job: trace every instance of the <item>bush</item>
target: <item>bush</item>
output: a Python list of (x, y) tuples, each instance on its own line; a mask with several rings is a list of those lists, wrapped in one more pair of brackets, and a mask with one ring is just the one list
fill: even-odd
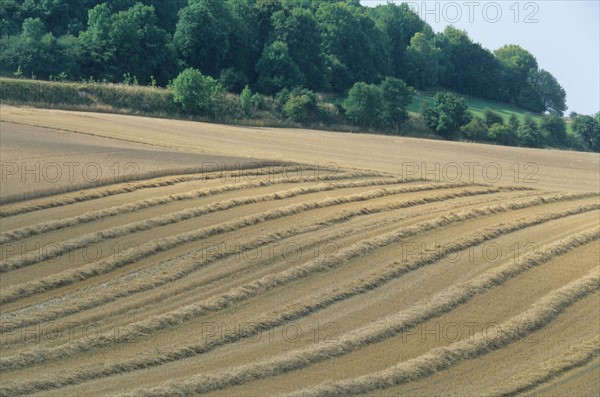
[(350, 90), (348, 96), (344, 101), (342, 105), (346, 115), (353, 123), (362, 126), (375, 126), (380, 124), (382, 115), (384, 108), (384, 102), (382, 90), (377, 86), (358, 81)]
[(532, 114), (526, 114), (522, 122), (517, 131), (517, 135), (518, 143), (523, 146), (528, 147), (539, 147), (542, 142), (542, 135), (540, 130), (537, 124), (531, 115)]
[(240, 95), (240, 105), (242, 110), (245, 114), (246, 116), (250, 115), (251, 110), (252, 106), (252, 93), (249, 87), (249, 86), (246, 85), (242, 91)]
[(221, 85), (211, 77), (205, 76), (199, 71), (193, 68), (189, 68), (185, 70), (174, 80), (172, 85), (174, 101), (180, 104), (183, 110), (187, 112), (194, 113), (198, 112), (205, 113), (214, 113), (223, 94), (223, 90)]
[(474, 141), (485, 141), (488, 137), (488, 127), (486, 123), (481, 119), (475, 116), (470, 122), (461, 128), (461, 132), (464, 137), (469, 140)]
[(515, 133), (510, 126), (505, 125), (496, 123), (489, 127), (488, 134), (488, 139), (491, 141), (501, 145), (508, 146), (512, 146), (516, 144), (516, 138)]
[(289, 93), (282, 110), (283, 115), (288, 119), (295, 122), (307, 121), (316, 114), (317, 106), (317, 99), (315, 93), (307, 89), (296, 88)]
[(259, 75), (258, 80), (258, 84), (262, 91), (270, 94), (279, 91), (284, 88), (304, 85), (307, 80), (289, 53), (288, 45), (281, 41), (275, 41), (264, 48), (263, 54), (256, 64), (256, 70)]
[(263, 96), (259, 93), (256, 93), (252, 95), (251, 100), (252, 105), (255, 109), (260, 110), (264, 109), (265, 105), (265, 101)]
[(572, 123), (572, 127), (573, 131), (577, 133), (583, 140), (588, 148), (594, 151), (600, 151), (600, 118), (586, 115), (578, 115), (573, 119)]
[(391, 77), (387, 77), (380, 86), (384, 100), (382, 118), (385, 123), (391, 126), (398, 132), (399, 127), (408, 117), (407, 107), (412, 101), (414, 93), (414, 89), (410, 87), (403, 81), (399, 79)]
[(589, 149), (582, 137), (578, 134), (574, 132), (567, 132), (566, 142), (566, 146), (571, 149), (579, 151), (585, 151), (589, 150)]
[(552, 113), (547, 115), (544, 115), (541, 121), (540, 127), (547, 137), (547, 141), (553, 145), (559, 147), (565, 145), (567, 140), (566, 124), (562, 117), (556, 113)]
[(467, 103), (463, 97), (447, 92), (440, 92), (435, 95), (433, 106), (429, 106), (427, 102), (423, 102), (422, 114), (428, 127), (433, 131), (448, 139), (452, 138), (456, 133), (460, 131), (460, 128), (468, 123), (472, 117), (468, 110)]
[(229, 68), (222, 70), (219, 76), (219, 81), (225, 90), (229, 92), (233, 92), (237, 93), (241, 91), (248, 83), (248, 78), (243, 72), (235, 70), (234, 68)]
[(484, 118), (485, 122), (488, 126), (492, 126), (494, 124), (504, 124), (504, 120), (502, 116), (488, 108), (487, 108), (485, 109), (484, 110)]

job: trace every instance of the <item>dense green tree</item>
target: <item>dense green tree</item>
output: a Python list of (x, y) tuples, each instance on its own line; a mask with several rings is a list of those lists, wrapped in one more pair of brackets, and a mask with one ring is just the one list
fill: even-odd
[(163, 85), (176, 72), (175, 55), (170, 43), (171, 39), (167, 32), (157, 26), (157, 21), (153, 6), (146, 6), (137, 2), (133, 7), (112, 14), (107, 4), (98, 5), (89, 11), (88, 29), (80, 34), (79, 38), (86, 60), (83, 64), (85, 74), (113, 81), (120, 81), (124, 74), (134, 75), (140, 82), (147, 84), (153, 75)]
[(440, 84), (449, 89), (474, 96), (490, 99), (499, 99), (500, 64), (494, 55), (479, 44), (471, 41), (466, 32), (450, 26), (436, 36), (435, 44), (442, 50), (442, 61), (443, 67)]
[[(111, 43), (109, 35), (112, 26), (111, 13), (110, 9), (107, 4), (103, 3), (89, 10), (88, 17), (87, 30), (83, 32), (79, 35), (79, 40), (83, 50), (87, 54), (82, 63), (83, 72), (85, 76), (93, 76), (99, 78), (107, 77), (109, 67), (114, 57), (115, 52), (114, 43)], [(109, 77), (114, 78), (114, 76)]]
[(429, 106), (424, 101), (424, 107), (422, 110), (422, 114), (427, 125), (431, 130), (446, 138), (454, 138), (460, 130), (460, 128), (468, 123), (472, 117), (468, 109), (467, 103), (464, 98), (458, 95), (447, 92), (439, 92), (434, 97), (433, 106)]
[[(339, 91), (348, 88), (348, 85), (338, 86), (340, 82), (347, 84), (358, 81), (374, 82), (389, 74), (390, 70), (388, 51), (383, 33), (376, 27), (374, 21), (368, 17), (362, 7), (344, 2), (321, 2), (317, 10), (316, 15), (322, 40), (322, 49), (324, 54), (328, 59), (328, 65), (331, 69), (330, 75), (334, 78), (330, 83), (333, 88)], [(335, 79), (335, 74), (339, 71), (348, 75), (348, 81)]]
[(493, 52), (500, 63), (502, 71), (502, 97), (514, 104), (533, 111), (539, 111), (540, 103), (539, 99), (530, 83), (530, 76), (538, 70), (538, 65), (537, 61), (533, 55), (518, 45), (506, 45)]
[(274, 13), (272, 17), (272, 23), (273, 27), (272, 36), (274, 40), (283, 42), (287, 45), (290, 56), (298, 66), (305, 78), (307, 88), (314, 90), (321, 90), (326, 88), (324, 78), (324, 60), (321, 53), (321, 37), (318, 31), (317, 22), (313, 14), (308, 9), (300, 8), (294, 8), (291, 10), (285, 9)]
[(258, 84), (264, 92), (271, 94), (278, 92), (284, 88), (290, 88), (304, 85), (305, 78), (298, 66), (290, 56), (288, 48), (286, 44), (280, 41), (275, 41), (265, 48), (261, 57), (256, 65), (256, 69), (259, 75)]
[(157, 20), (157, 26), (163, 29), (172, 35), (175, 31), (177, 23), (179, 18), (178, 13), (187, 4), (187, 0), (142, 0), (141, 2), (146, 5), (151, 5), (154, 7)]
[(542, 144), (542, 140), (543, 136), (540, 129), (532, 115), (528, 113), (524, 116), (520, 126), (517, 130), (516, 134), (518, 142), (521, 146), (530, 147), (538, 147)]
[(411, 79), (409, 83), (418, 89), (422, 90), (426, 88), (436, 86), (440, 73), (440, 66), (441, 50), (434, 45), (431, 41), (426, 38), (425, 34), (418, 32), (413, 37), (407, 50), (408, 61), (411, 72)]
[(199, 69), (202, 73), (214, 77), (218, 77), (222, 63), (229, 49), (229, 34), (233, 22), (230, 10), (227, 2), (222, 0), (190, 0), (187, 6), (180, 11), (179, 18), (173, 38), (173, 42), (182, 60), (191, 67)]
[(546, 141), (554, 146), (564, 146), (567, 141), (567, 136), (566, 123), (562, 117), (555, 113), (551, 113), (543, 116), (540, 125), (541, 130), (546, 134)]
[(4, 70), (13, 72), (20, 68), (25, 77), (34, 77), (45, 79), (65, 73), (67, 77), (73, 78), (77, 76), (79, 72), (78, 62), (80, 55), (79, 46), (76, 39), (71, 36), (64, 36), (57, 39), (52, 33), (47, 33), (43, 22), (38, 18), (28, 18), (23, 23), (21, 35), (7, 36), (0, 39), (0, 63)]
[(22, 4), (17, 0), (0, 0), (0, 37), (11, 36), (15, 36), (19, 34), (24, 18), (22, 15)]
[(222, 61), (222, 68), (228, 68), (234, 70), (239, 78), (239, 84), (234, 88), (238, 92), (247, 82), (256, 80), (256, 75), (255, 66), (261, 54), (263, 48), (258, 39), (257, 17), (253, 6), (249, 2), (249, 0), (227, 0), (229, 6), (231, 19), (229, 29), (227, 50)]
[(348, 96), (344, 101), (342, 106), (347, 117), (354, 123), (361, 126), (376, 126), (380, 124), (382, 115), (384, 108), (384, 102), (382, 90), (377, 86), (372, 84), (368, 84), (364, 82), (358, 82), (353, 85), (348, 94)]
[(406, 54), (406, 50), (410, 43), (411, 38), (417, 33), (426, 30), (426, 23), (405, 3), (399, 4), (390, 3), (369, 9), (377, 27), (383, 32), (389, 49), (389, 54), (392, 74), (396, 77), (408, 81), (409, 75), (409, 67)]
[(590, 149), (596, 152), (600, 151), (600, 123), (599, 118), (597, 113), (596, 117), (585, 115), (579, 115), (574, 118), (572, 122), (572, 127), (573, 131), (579, 135)]
[(257, 24), (256, 26), (257, 30), (257, 42), (262, 46), (267, 43), (273, 29), (272, 22), (272, 15), (277, 12), (283, 9), (283, 7), (280, 0), (255, 0), (254, 7), (254, 15), (256, 16)]
[[(156, 82), (163, 86), (187, 66), (197, 69), (204, 75), (218, 78), (227, 91), (242, 92), (246, 85), (271, 95), (285, 88), (279, 108), (283, 116), (293, 120), (307, 120), (318, 116), (311, 95), (297, 91), (305, 87), (314, 91), (332, 91), (341, 94), (360, 81), (347, 100), (349, 118), (359, 125), (383, 125), (397, 129), (405, 118), (410, 89), (403, 81), (422, 89), (443, 87), (452, 92), (510, 103), (539, 114), (546, 111), (560, 115), (566, 110), (566, 93), (553, 75), (539, 67), (534, 55), (516, 45), (506, 45), (492, 53), (470, 39), (466, 32), (450, 26), (438, 34), (405, 3), (366, 7), (356, 0), (0, 0), (0, 67), (6, 75), (19, 70), (24, 77), (71, 79), (92, 77), (97, 80), (122, 81), (126, 74), (129, 81)], [(446, 137), (457, 137), (460, 130), (467, 139), (480, 140), (490, 139), (501, 144), (515, 144), (518, 130), (522, 145), (539, 146), (546, 144), (596, 147), (596, 130), (587, 118), (573, 121), (580, 131), (566, 136), (557, 117), (544, 117), (540, 128), (528, 121), (521, 125), (515, 117), (503, 126), (495, 114), (485, 113), (485, 120), (475, 119), (461, 129), (469, 117), (456, 121), (454, 111), (463, 107), (458, 102), (445, 98), (442, 103), (424, 110), (425, 119), (433, 130)], [(364, 93), (368, 100), (361, 101), (357, 93)], [(366, 103), (374, 105), (373, 109), (360, 108)], [(251, 97), (263, 100), (259, 93)], [(484, 124), (490, 131), (484, 135)]]
[(384, 122), (393, 127), (398, 131), (400, 124), (404, 122), (408, 117), (407, 107), (412, 101), (414, 94), (414, 90), (403, 81), (393, 77), (387, 77), (381, 84), (380, 86), (383, 98), (383, 109), (381, 118)]
[(166, 83), (170, 75), (176, 71), (173, 62), (175, 54), (170, 45), (171, 38), (165, 30), (158, 27), (157, 20), (153, 6), (146, 6), (138, 3), (128, 9), (114, 14), (112, 18), (112, 25), (109, 37), (114, 46), (115, 50), (112, 66), (115, 70), (115, 74), (119, 76), (125, 73), (129, 73), (137, 77), (141, 83), (148, 84), (152, 75), (162, 83)]
[[(23, 0), (20, 6), (20, 15), (23, 19), (30, 18), (38, 18), (48, 27), (48, 32), (57, 37), (68, 34), (74, 35), (78, 35), (80, 31), (85, 29), (88, 11), (102, 1), (98, 0), (81, 0), (77, 1), (69, 0)], [(18, 21), (18, 15), (13, 17)]]
[(557, 113), (562, 116), (564, 112), (567, 108), (566, 103), (566, 92), (558, 82), (554, 76), (548, 72), (542, 69), (538, 70), (532, 71), (528, 80), (534, 91), (538, 95), (541, 107), (543, 110)]

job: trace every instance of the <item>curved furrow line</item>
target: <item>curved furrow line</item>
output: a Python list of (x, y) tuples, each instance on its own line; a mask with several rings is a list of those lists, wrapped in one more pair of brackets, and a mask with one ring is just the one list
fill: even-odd
[[(350, 178), (355, 177), (398, 177), (388, 173), (372, 171), (365, 171), (354, 169), (347, 169), (332, 171), (326, 175), (320, 175), (328, 171), (321, 168), (305, 165), (299, 165), (290, 169), (290, 166), (270, 165), (266, 163), (254, 168), (235, 169), (204, 173), (193, 172), (186, 175), (168, 177), (164, 176), (137, 182), (125, 182), (106, 188), (88, 188), (72, 192), (73, 197), (64, 197), (58, 200), (54, 197), (38, 203), (28, 203), (21, 205), (7, 204), (0, 206), (0, 219), (42, 210), (59, 207), (82, 202), (99, 199), (111, 196), (129, 193), (144, 189), (157, 188), (175, 185), (180, 183), (215, 179), (232, 180), (257, 176), (274, 175), (292, 173), (289, 179), (299, 178), (293, 173), (304, 172), (314, 172), (312, 180), (316, 182), (328, 179), (340, 174), (344, 174)], [(409, 181), (426, 181), (421, 178), (405, 178)], [(45, 198), (38, 198), (37, 201)], [(10, 207), (1, 209), (6, 206)]]
[[(453, 286), (435, 295), (422, 304), (408, 310), (383, 318), (380, 322), (367, 325), (338, 337), (336, 343), (322, 342), (306, 348), (287, 352), (268, 360), (258, 363), (252, 363), (219, 373), (196, 376), (184, 381), (178, 380), (161, 387), (133, 392), (134, 395), (157, 396), (165, 396), (169, 395), (182, 396), (219, 390), (257, 380), (262, 379), (307, 367), (316, 363), (344, 355), (390, 338), (429, 319), (448, 312), (470, 300), (474, 297), (503, 284), (510, 279), (516, 277), (534, 266), (538, 266), (559, 255), (600, 238), (600, 227), (593, 230), (585, 232), (546, 247), (525, 261), (516, 261), (487, 272), (468, 282)], [(594, 274), (597, 282), (596, 289), (600, 286), (599, 274), (595, 269)]]
[[(400, 363), (385, 370), (337, 382), (328, 383), (312, 387), (289, 394), (289, 396), (331, 396), (364, 394), (377, 390), (381, 390), (427, 377), (463, 361), (474, 359), (518, 341), (549, 324), (573, 304), (600, 289), (600, 272), (595, 268), (587, 275), (562, 287), (543, 297), (533, 304), (532, 308), (510, 319), (499, 325), (498, 329), (504, 330), (491, 337), (483, 333), (478, 333), (472, 338), (453, 343), (449, 346), (435, 348), (420, 356)], [(163, 394), (163, 390), (141, 390), (135, 395), (177, 395), (176, 393)], [(186, 395), (189, 393), (181, 393), (179, 395)]]
[[(301, 212), (357, 201), (367, 201), (373, 198), (384, 197), (380, 195), (367, 195), (359, 194), (360, 197), (347, 196), (350, 198), (327, 199), (306, 204), (296, 204), (245, 217), (238, 221), (234, 220), (184, 233), (154, 242), (148, 243), (130, 252), (124, 252), (120, 258), (113, 258), (93, 263), (74, 269), (69, 269), (57, 274), (23, 284), (4, 288), (0, 293), (0, 303), (8, 303), (29, 296), (63, 286), (114, 270), (161, 251), (173, 248), (182, 244), (222, 233), (229, 232), (259, 223), (297, 214)], [(337, 223), (359, 215), (367, 215), (455, 198), (481, 194), (495, 193), (501, 191), (512, 191), (512, 188), (485, 188), (471, 192), (470, 190), (419, 199), (405, 200), (372, 208), (364, 207), (357, 211), (334, 217), (330, 222)]]
[[(18, 207), (10, 203), (11, 208), (5, 209), (0, 209), (0, 219), (46, 209), (59, 207), (121, 194), (130, 193), (141, 189), (156, 188), (174, 185), (180, 183), (201, 180), (210, 180), (224, 178), (234, 178), (240, 171), (230, 170), (205, 173), (191, 173), (186, 171), (187, 175), (173, 176), (164, 176), (147, 180), (135, 182), (123, 182), (115, 186), (103, 188), (88, 188), (73, 192), (70, 194), (78, 194), (71, 197), (64, 197), (59, 200), (53, 199), (39, 203), (27, 203)], [(243, 170), (244, 175), (251, 176), (270, 175), (268, 174), (284, 172), (288, 167), (280, 166), (267, 169), (260, 167)], [(315, 170), (311, 167), (301, 169), (308, 171)]]
[[(496, 213), (509, 211), (508, 207), (522, 207), (525, 203), (514, 203), (510, 205), (500, 205), (444, 216), (406, 228), (401, 228), (376, 238), (364, 240), (328, 258), (314, 261), (274, 274), (268, 275), (219, 295), (194, 304), (191, 304), (165, 314), (157, 315), (144, 320), (131, 323), (129, 327), (132, 331), (129, 337), (115, 341), (109, 332), (89, 341), (73, 341), (60, 346), (19, 353), (13, 356), (0, 358), (0, 370), (18, 369), (48, 361), (74, 355), (92, 349), (132, 340), (145, 335), (177, 325), (210, 312), (220, 311), (242, 301), (272, 289), (317, 273), (332, 269), (349, 260), (363, 255), (412, 235), (418, 234), (447, 225)], [(361, 285), (354, 286), (349, 290), (337, 291), (312, 305), (301, 309), (295, 307), (292, 311), (277, 315), (276, 320), (257, 321), (255, 327), (248, 329), (248, 335), (263, 331), (267, 327), (276, 326), (283, 322), (307, 315), (341, 300), (376, 288), (378, 279), (380, 285), (392, 278), (430, 263), (434, 263), (437, 259), (431, 257), (429, 262), (410, 266), (404, 264), (378, 275), (375, 279)], [(585, 212), (581, 207), (566, 212), (545, 215), (526, 222), (519, 222), (493, 230), (484, 234), (479, 233), (467, 244), (461, 247), (453, 245), (452, 250), (461, 250), (469, 246), (478, 245), (487, 240), (502, 234), (517, 230), (552, 219), (557, 219), (571, 214)], [(201, 346), (197, 353), (190, 348), (185, 348), (185, 354), (195, 354), (215, 348), (214, 344)], [(125, 367), (120, 363), (117, 367), (121, 369)], [(592, 205), (596, 210), (599, 205)]]
[(527, 372), (515, 379), (507, 380), (508, 383), (491, 391), (487, 394), (494, 396), (514, 396), (531, 390), (575, 368), (585, 365), (600, 355), (600, 335), (573, 346), (559, 356), (537, 365)]
[[(273, 244), (295, 236), (320, 230), (349, 221), (358, 217), (380, 213), (463, 197), (492, 194), (505, 189), (489, 188), (478, 190), (468, 190), (442, 195), (398, 202), (393, 204), (380, 205), (371, 207), (367, 206), (319, 221), (319, 223), (301, 227), (294, 227), (263, 236), (248, 243), (236, 246), (235, 252), (217, 251), (209, 259), (202, 249), (160, 262), (152, 267), (159, 269), (144, 278), (136, 278), (135, 282), (115, 282), (116, 286), (110, 285), (100, 290), (90, 291), (92, 287), (78, 292), (73, 296), (66, 296), (39, 303), (39, 314), (33, 311), (34, 307), (30, 306), (1, 315), (0, 320), (9, 322), (4, 324), (2, 332), (10, 331), (14, 329), (42, 321), (50, 321), (86, 310), (141, 292), (150, 290), (171, 283), (218, 261), (226, 260), (241, 251), (249, 251), (267, 244)], [(46, 278), (42, 281), (38, 280), (26, 284), (7, 288), (5, 300), (20, 298), (42, 292), (41, 286), (62, 286), (64, 283)], [(356, 232), (347, 230), (341, 233), (329, 236), (328, 242)], [(378, 227), (407, 218), (403, 216), (378, 223)], [(19, 292), (19, 296), (10, 295), (11, 289)], [(251, 267), (258, 267), (261, 263), (254, 263)], [(323, 244), (323, 239), (317, 244)], [(129, 279), (126, 275), (122, 279)]]
[[(292, 180), (284, 179), (254, 181), (248, 182), (228, 184), (223, 186), (212, 188), (192, 190), (188, 192), (168, 195), (164, 196), (145, 199), (100, 210), (92, 211), (73, 217), (54, 220), (26, 227), (16, 229), (6, 232), (0, 234), (0, 244), (7, 243), (20, 239), (27, 238), (45, 233), (100, 220), (106, 218), (167, 204), (174, 202), (192, 200), (217, 195), (223, 193), (253, 188), (256, 188), (288, 183), (292, 184), (299, 183), (304, 183), (314, 181), (313, 177), (300, 177)], [(321, 180), (335, 180), (352, 179), (352, 174), (347, 177), (343, 174), (339, 174), (326, 177)], [(380, 185), (389, 185), (401, 183), (403, 180), (395, 179), (388, 179)]]
[[(344, 188), (378, 186), (372, 179), (362, 182), (347, 182), (325, 183), (310, 187), (300, 187), (278, 192), (221, 201), (179, 211), (111, 228), (88, 234), (78, 238), (67, 240), (59, 246), (48, 249), (43, 252), (11, 258), (0, 262), (0, 273), (5, 273), (9, 271), (33, 265), (43, 261), (50, 260), (88, 245), (109, 239), (116, 238), (162, 226), (170, 225), (186, 220), (192, 219), (207, 214), (262, 202), (280, 200), (308, 194), (329, 191)], [(432, 184), (380, 189), (352, 195), (337, 199), (335, 203), (358, 201), (402, 193), (449, 188), (456, 188), (472, 185), (465, 183), (452, 183), (448, 184)], [(387, 181), (379, 181), (383, 186)]]
[[(547, 246), (525, 260), (515, 260), (503, 266), (484, 273), (472, 280), (449, 288), (423, 303), (412, 308), (386, 317), (380, 322), (367, 325), (340, 336), (335, 344), (324, 342), (302, 349), (282, 354), (278, 357), (261, 362), (245, 365), (223, 374), (205, 375), (199, 376), (188, 382), (184, 388), (197, 393), (220, 389), (306, 367), (319, 362), (340, 356), (392, 337), (423, 322), (448, 312), (467, 302), (474, 297), (503, 284), (510, 279), (515, 277), (556, 257), (600, 238), (600, 228), (595, 228)], [(203, 353), (216, 347), (212, 346), (187, 346), (167, 355), (139, 358), (113, 364), (97, 369), (88, 369), (66, 377), (40, 380), (12, 387), (10, 395), (19, 395), (24, 393), (54, 389), (85, 382), (90, 380), (159, 365)], [(440, 260), (442, 256), (450, 255), (454, 249), (448, 249), (447, 251), (413, 263), (408, 266), (420, 266)], [(269, 327), (280, 325), (284, 321), (298, 318), (306, 314), (288, 312), (280, 314), (280, 320), (270, 321)], [(160, 390), (159, 395), (179, 395), (181, 382), (177, 381)], [(464, 249), (474, 243), (465, 238), (459, 245)], [(376, 288), (376, 282), (364, 283), (363, 290)], [(319, 308), (308, 305), (302, 311), (312, 313)], [(345, 298), (338, 296), (329, 299), (337, 301)]]

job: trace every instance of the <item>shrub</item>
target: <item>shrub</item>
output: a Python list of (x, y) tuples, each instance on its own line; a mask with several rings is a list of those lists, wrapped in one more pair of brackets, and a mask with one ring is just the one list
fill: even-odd
[(260, 110), (264, 109), (265, 105), (264, 97), (259, 93), (256, 93), (252, 95), (251, 100), (252, 105), (255, 109)]
[(247, 116), (250, 114), (252, 106), (252, 93), (248, 85), (246, 85), (242, 91), (240, 95), (240, 105), (242, 110)]
[(516, 134), (520, 145), (527, 147), (536, 147), (540, 146), (542, 139), (541, 132), (537, 124), (531, 115), (532, 114), (525, 114), (523, 121), (517, 130)]
[(504, 120), (502, 116), (488, 108), (487, 108), (485, 109), (484, 110), (484, 118), (485, 122), (488, 126), (492, 126), (494, 124), (504, 124)]
[(220, 71), (219, 81), (226, 91), (236, 93), (241, 91), (248, 83), (248, 78), (244, 73), (233, 68), (228, 68)]
[(547, 137), (549, 142), (555, 146), (562, 146), (566, 144), (567, 136), (566, 128), (566, 124), (562, 117), (556, 113), (552, 113), (547, 115), (544, 115), (541, 121), (540, 127)]
[(496, 123), (489, 127), (488, 134), (488, 138), (489, 140), (498, 144), (508, 146), (512, 146), (516, 144), (516, 140), (515, 131), (510, 128), (512, 127), (505, 125)]
[(174, 101), (180, 104), (183, 110), (192, 113), (198, 112), (207, 113), (214, 113), (223, 94), (223, 90), (221, 85), (211, 77), (205, 76), (199, 71), (192, 68), (188, 68), (179, 74), (179, 76), (174, 80), (172, 85)]
[(407, 120), (408, 115), (407, 108), (413, 98), (414, 92), (413, 88), (408, 86), (405, 82), (399, 79), (391, 77), (387, 77), (380, 86), (382, 91), (383, 99), (383, 111), (382, 118), (385, 122), (387, 124), (393, 127), (398, 131), (400, 124)]
[(586, 115), (577, 115), (573, 120), (572, 124), (572, 128), (583, 140), (588, 147), (590, 149), (594, 151), (600, 151), (600, 121), (596, 118)]
[(481, 119), (477, 117), (473, 117), (473, 119), (467, 124), (461, 128), (461, 132), (466, 139), (474, 141), (482, 141), (488, 139), (488, 127), (486, 123)]
[(290, 92), (283, 106), (282, 112), (285, 117), (290, 120), (296, 122), (306, 121), (314, 115), (317, 109), (317, 99), (315, 93), (307, 89), (296, 88)]
[(346, 115), (353, 123), (362, 126), (375, 126), (380, 124), (384, 106), (383, 94), (380, 87), (362, 82), (357, 82), (350, 90), (348, 96), (344, 101), (342, 105)]
[(463, 97), (447, 92), (440, 92), (435, 95), (433, 106), (429, 106), (427, 102), (423, 102), (422, 114), (428, 127), (433, 131), (448, 139), (452, 138), (459, 131), (461, 127), (468, 123), (472, 117), (468, 110), (467, 103)]

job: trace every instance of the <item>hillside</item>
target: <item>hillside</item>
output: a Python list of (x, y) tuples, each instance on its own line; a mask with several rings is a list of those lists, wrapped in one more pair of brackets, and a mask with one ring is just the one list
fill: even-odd
[[(598, 395), (599, 342), (600, 178), (599, 155), (359, 134), (345, 134), (308, 130), (235, 127), (197, 122), (2, 106), (0, 132), (3, 167), (2, 195), (20, 191), (24, 198), (0, 206), (2, 254), (0, 277), (1, 395), (99, 396), (292, 395), (510, 395), (521, 393)], [(55, 176), (72, 166), (78, 176), (83, 169), (99, 170), (110, 177), (98, 186), (86, 171), (83, 180)], [(124, 181), (112, 178), (115, 156), (140, 167)]]

